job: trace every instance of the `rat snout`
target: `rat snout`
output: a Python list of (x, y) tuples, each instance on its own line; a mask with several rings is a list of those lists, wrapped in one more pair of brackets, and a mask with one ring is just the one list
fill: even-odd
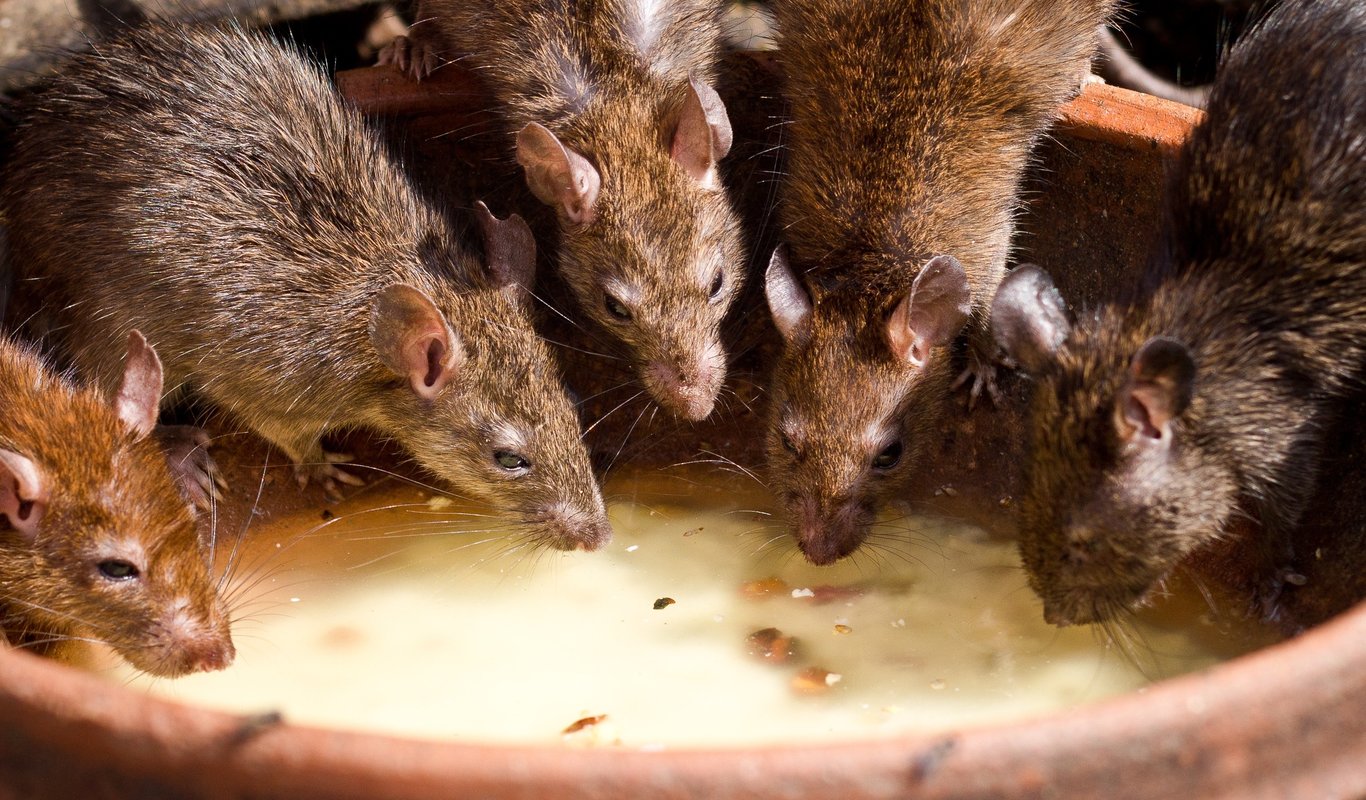
[(612, 529), (600, 504), (597, 508), (589, 510), (576, 507), (567, 503), (558, 503), (546, 509), (528, 521), (538, 541), (552, 548), (564, 551), (581, 550), (588, 552), (596, 551), (606, 545), (612, 539)]
[(193, 611), (188, 601), (182, 599), (174, 604), (149, 631), (146, 639), (133, 643), (132, 647), (120, 648), (121, 653), (137, 668), (160, 677), (177, 677), (195, 672), (223, 670), (233, 663), (236, 653), (225, 615), (218, 609), (207, 613)]
[(653, 360), (644, 370), (643, 379), (647, 387), (658, 402), (673, 414), (695, 422), (704, 419), (711, 413), (725, 376), (726, 366), (724, 354), (718, 345), (712, 344), (696, 354), (677, 354), (671, 358)]
[(801, 497), (795, 504), (796, 529), (795, 534), (799, 548), (810, 563), (820, 566), (831, 564), (853, 553), (865, 540), (872, 513), (854, 497), (839, 497), (823, 502), (813, 497)]

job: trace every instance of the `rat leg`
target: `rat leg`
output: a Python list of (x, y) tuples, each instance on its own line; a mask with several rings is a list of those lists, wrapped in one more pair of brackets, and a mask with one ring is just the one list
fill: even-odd
[(325, 451), (320, 442), (321, 430), (290, 430), (257, 424), (257, 432), (282, 451), (293, 462), (295, 476), (301, 488), (305, 488), (311, 479), (316, 479), (322, 486), (328, 499), (334, 502), (341, 499), (341, 485), (354, 486), (365, 485), (362, 479), (341, 469), (336, 465), (351, 461), (350, 455)]
[(170, 425), (158, 424), (154, 433), (166, 455), (171, 471), (188, 499), (197, 509), (208, 509), (211, 504), (222, 500), (222, 494), (228, 487), (208, 450), (212, 439), (203, 428), (190, 425)]

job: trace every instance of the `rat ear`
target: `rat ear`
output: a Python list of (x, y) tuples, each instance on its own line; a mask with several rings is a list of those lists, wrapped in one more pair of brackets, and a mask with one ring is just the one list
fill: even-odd
[(155, 351), (137, 329), (129, 332), (121, 384), (114, 401), (114, 408), (119, 419), (142, 439), (153, 432), (156, 426), (163, 385), (163, 366)]
[(894, 356), (917, 368), (925, 366), (932, 348), (950, 344), (961, 330), (971, 313), (971, 292), (965, 271), (956, 258), (941, 254), (929, 260), (918, 273), (909, 292), (892, 311), (886, 322), (886, 341)]
[(516, 159), (525, 170), (528, 186), (539, 200), (554, 207), (572, 223), (585, 224), (596, 218), (594, 209), (600, 186), (600, 175), (596, 168), (583, 156), (565, 147), (551, 131), (538, 123), (528, 123), (518, 134), (516, 141)]
[(672, 158), (694, 179), (708, 188), (718, 188), (719, 182), (715, 169), (715, 164), (729, 152), (733, 138), (731, 125), (724, 105), (718, 93), (706, 83), (692, 77), (673, 137), (671, 147)]
[(38, 465), (28, 458), (10, 450), (0, 449), (0, 511), (8, 520), (11, 526), (30, 544), (35, 540), (49, 498), (45, 478)]
[(488, 273), (496, 287), (517, 286), (528, 291), (532, 288), (534, 281), (536, 247), (531, 230), (521, 216), (514, 214), (503, 220), (496, 218), (481, 200), (476, 203), (475, 209), (482, 233)]
[(1070, 334), (1071, 326), (1065, 304), (1049, 275), (1036, 265), (1024, 264), (1016, 267), (1005, 277), (997, 290), (991, 309), (991, 326), (994, 339), (1004, 352), (1027, 372), (1036, 373), (1042, 371), (1055, 355)]
[(771, 316), (787, 344), (795, 344), (805, 339), (809, 331), (812, 306), (810, 297), (789, 266), (787, 245), (779, 245), (773, 252), (766, 274), (766, 294)]
[(1184, 412), (1191, 401), (1196, 370), (1195, 364), (1186, 346), (1172, 339), (1156, 337), (1147, 341), (1131, 361), (1127, 380), (1117, 399), (1116, 422), (1121, 438), (1131, 440), (1137, 435), (1146, 440), (1155, 440), (1165, 445), (1170, 444), (1170, 422)]
[(409, 285), (397, 284), (384, 289), (375, 300), (370, 319), (370, 339), (382, 362), (396, 374), (408, 378), (413, 391), (424, 400), (433, 400), (454, 378), (464, 360), (464, 353), (459, 339), (449, 326), (445, 317), (426, 294)]

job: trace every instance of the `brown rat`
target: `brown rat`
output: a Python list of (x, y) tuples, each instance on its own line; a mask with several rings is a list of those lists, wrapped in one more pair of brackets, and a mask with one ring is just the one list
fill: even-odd
[(119, 388), (111, 404), (100, 392), (56, 375), (28, 348), (0, 337), (0, 386), (5, 412), (0, 418), (0, 606), (0, 634), (14, 644), (50, 653), (72, 638), (106, 642), (137, 668), (165, 678), (228, 667), (234, 658), (227, 611), (211, 577), (192, 513), (172, 478), (164, 454), (152, 436), (162, 387), (162, 364), (137, 331), (129, 333)]
[(1355, 408), (1366, 351), (1366, 94), (1366, 8), (1351, 0), (1283, 3), (1232, 49), (1213, 85), (1206, 118), (1192, 134), (1170, 189), (1168, 234), (1135, 297), (1084, 315), (1073, 325), (1045, 272), (1021, 267), (1003, 282), (993, 310), (993, 327), (1005, 350), (1035, 377), (1020, 533), (1023, 561), (1049, 620), (1058, 624), (1106, 621), (1139, 606), (1182, 559), (1219, 539), (1232, 518), (1246, 513), (1261, 524), (1266, 565), (1259, 600), (1272, 616), (1282, 582), (1302, 582), (1293, 567), (1292, 534), (1314, 490), (1325, 433)]
[(955, 377), (948, 347), (969, 324), (969, 370), (974, 395), (995, 376), (984, 315), (1005, 267), (1018, 190), (1032, 145), (1086, 76), (1110, 2), (939, 0), (915, 3), (882, 3), (871, 0), (780, 0), (774, 4), (792, 108), (782, 212), (789, 251), (777, 250), (767, 272), (768, 304), (786, 345), (772, 379), (768, 451), (771, 486), (784, 501), (802, 551), (812, 563), (825, 564), (852, 553), (866, 537), (878, 503), (897, 494), (898, 476), (911, 474), (943, 436), (939, 411)]
[(744, 279), (744, 255), (738, 219), (721, 184), (715, 163), (729, 152), (732, 130), (723, 104), (713, 88), (724, 4), (715, 0), (605, 0), (593, 3), (495, 2), (491, 0), (423, 0), (411, 36), (390, 48), (387, 55), (420, 75), (434, 63), (432, 51), (446, 51), (477, 71), (493, 91), (529, 187), (538, 199), (555, 210), (559, 233), (558, 273), (584, 312), (615, 339), (624, 343), (638, 375), (657, 403), (679, 416), (697, 421), (710, 414), (726, 374), (726, 355), (718, 330)]
[(159, 349), (171, 387), (192, 389), (240, 419), (291, 458), (302, 479), (348, 480), (318, 441), (329, 430), (363, 426), (391, 437), (458, 492), (477, 497), (518, 518), (532, 539), (555, 547), (595, 549), (610, 539), (610, 530), (577, 419), (546, 344), (534, 334), (527, 291), (535, 257), (530, 232), (519, 217), (498, 221), (481, 205), (476, 209), (485, 257), (478, 258), (451, 221), (422, 200), (358, 113), (343, 104), (318, 68), (272, 39), (232, 27), (201, 28), (166, 25), (137, 29), (69, 62), (50, 90), (34, 99), (15, 141), (4, 193), (12, 256), (25, 289), (50, 300), (58, 325), (53, 334), (79, 368), (109, 384), (116, 376), (118, 354), (109, 343), (136, 326)]

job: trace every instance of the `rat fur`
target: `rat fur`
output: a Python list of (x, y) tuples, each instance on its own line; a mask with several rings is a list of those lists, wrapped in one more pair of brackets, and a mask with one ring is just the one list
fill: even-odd
[(611, 535), (577, 419), (547, 346), (532, 330), (529, 292), (535, 247), (521, 218), (496, 219), (480, 204), (474, 215), (483, 234), (483, 259), (451, 220), (424, 202), (357, 112), (343, 104), (318, 68), (272, 38), (231, 27), (142, 27), (71, 60), (50, 89), (35, 99), (16, 138), (2, 197), (11, 229), (10, 251), (25, 290), (49, 298), (55, 338), (79, 369), (108, 384), (117, 378), (118, 343), (130, 328), (141, 329), (162, 355), (171, 388), (193, 390), (243, 421), (287, 455), (302, 478), (354, 482), (319, 445), (329, 430), (363, 426), (390, 437), (457, 491), (486, 501), (520, 521), (531, 538), (554, 547), (596, 549)]
[(1274, 617), (1282, 584), (1302, 582), (1293, 567), (1292, 534), (1316, 485), (1323, 436), (1353, 408), (1366, 352), (1366, 91), (1366, 8), (1350, 0), (1283, 3), (1233, 47), (1213, 84), (1206, 116), (1186, 146), (1169, 192), (1167, 238), (1135, 297), (1082, 315), (1073, 325), (1047, 274), (1034, 267), (1016, 269), (1003, 283), (992, 314), (996, 338), (1034, 378), (1021, 523), (1021, 551), (1031, 585), (1043, 600), (1046, 618), (1059, 625), (1111, 620), (1146, 602), (1168, 573), (1191, 554), (1222, 536), (1235, 516), (1247, 514), (1261, 525), (1265, 565), (1257, 600), (1262, 613)]
[(709, 415), (726, 376), (727, 356), (719, 333), (724, 316), (743, 286), (745, 257), (738, 218), (721, 183), (716, 164), (729, 151), (732, 135), (729, 119), (714, 86), (724, 4), (713, 0), (602, 0), (591, 2), (423, 0), (411, 36), (394, 44), (381, 60), (395, 60), (420, 76), (434, 66), (433, 52), (444, 51), (476, 71), (491, 89), (532, 193), (555, 211), (558, 228), (558, 273), (584, 313), (624, 347), (654, 401), (681, 418), (699, 420)]
[(954, 380), (949, 347), (966, 324), (969, 329), (969, 369), (974, 395), (995, 376), (984, 316), (1005, 269), (1019, 187), (1031, 147), (1088, 74), (1099, 27), (1110, 11), (1110, 2), (967, 0), (885, 3), (868, 0), (777, 0), (774, 5), (792, 109), (782, 211), (787, 248), (776, 251), (767, 271), (767, 296), (785, 347), (773, 374), (767, 451), (771, 484), (794, 523), (797, 542), (809, 561), (823, 565), (850, 554), (864, 541), (879, 503), (897, 494), (898, 477), (917, 469), (943, 435), (940, 410)]
[(171, 476), (164, 453), (152, 435), (162, 386), (162, 366), (139, 332), (129, 334), (118, 389), (110, 401), (102, 393), (54, 373), (31, 348), (0, 337), (0, 391), (6, 413), (0, 416), (0, 624), (0, 634), (14, 644), (50, 654), (72, 639), (104, 642), (141, 670), (164, 678), (227, 667), (235, 659), (227, 609), (209, 572), (193, 514)]

